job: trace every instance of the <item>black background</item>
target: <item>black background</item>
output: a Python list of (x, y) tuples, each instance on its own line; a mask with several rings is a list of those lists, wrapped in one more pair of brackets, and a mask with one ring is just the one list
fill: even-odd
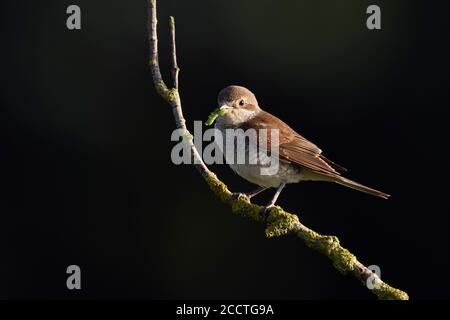
[[(147, 10), (146, 1), (54, 1), (3, 1), (1, 5), (1, 179), (3, 187), (0, 206), (0, 298), (74, 298), (227, 299), (375, 299), (371, 293), (350, 276), (340, 275), (328, 260), (292, 236), (265, 240), (263, 226), (232, 215), (230, 209), (214, 197), (193, 167), (173, 165), (170, 158), (174, 122), (169, 107), (155, 94), (148, 69)], [(262, 107), (279, 117), (322, 148), (326, 156), (350, 169), (348, 177), (390, 193), (393, 197), (386, 201), (331, 184), (307, 182), (286, 188), (278, 204), (298, 214), (304, 224), (324, 234), (333, 234), (364, 263), (380, 265), (383, 280), (408, 292), (412, 299), (450, 298), (448, 234), (448, 109), (449, 87), (448, 11), (443, 2), (379, 1), (270, 1), (266, 0), (218, 1), (159, 1), (160, 62), (168, 81), (168, 15), (176, 16), (181, 98), (190, 129), (194, 120), (204, 120), (216, 106), (216, 94), (224, 85), (241, 84), (254, 91)], [(234, 191), (250, 191), (253, 187), (224, 166), (216, 165), (211, 167)], [(69, 31), (66, 27), (66, 7), (72, 3), (82, 7), (82, 31)], [(82, 291), (66, 290), (66, 268), (73, 263), (82, 268)], [(367, 5), (378, 4), (382, 11), (382, 30), (370, 31), (365, 27)], [(262, 203), (273, 193), (268, 192), (256, 200)]]

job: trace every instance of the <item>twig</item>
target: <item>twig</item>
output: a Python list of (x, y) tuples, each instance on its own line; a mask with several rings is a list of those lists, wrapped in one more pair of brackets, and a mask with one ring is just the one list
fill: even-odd
[(178, 87), (178, 78), (180, 69), (179, 68), (177, 62), (176, 48), (175, 33), (175, 20), (173, 16), (171, 16), (170, 19), (170, 23), (171, 43), (172, 65), (172, 70), (173, 86), (176, 90), (180, 89)]
[[(178, 90), (178, 79), (179, 69), (177, 63), (175, 40), (175, 19), (170, 16), (171, 49), (173, 86), (170, 90), (162, 79), (158, 59), (157, 17), (156, 10), (156, 0), (149, 0), (150, 66), (153, 82), (157, 92), (172, 108), (177, 128), (185, 130), (185, 137), (191, 147), (193, 164), (201, 174), (214, 194), (223, 202), (231, 205), (233, 213), (250, 218), (258, 222), (264, 221), (259, 213), (262, 207), (251, 203), (245, 197), (231, 198), (232, 194), (227, 187), (214, 173), (209, 170), (201, 158), (192, 140), (192, 136), (187, 129), (182, 111), (181, 102)], [(272, 207), (265, 232), (268, 238), (294, 233), (305, 242), (307, 246), (323, 254), (333, 261), (334, 267), (342, 273), (351, 273), (357, 279), (366, 284), (369, 280), (373, 285), (372, 291), (379, 299), (400, 300), (407, 300), (408, 296), (406, 292), (392, 287), (385, 283), (374, 273), (357, 260), (355, 256), (346, 249), (341, 246), (337, 237), (321, 235), (300, 223), (298, 216), (284, 211), (280, 206)]]

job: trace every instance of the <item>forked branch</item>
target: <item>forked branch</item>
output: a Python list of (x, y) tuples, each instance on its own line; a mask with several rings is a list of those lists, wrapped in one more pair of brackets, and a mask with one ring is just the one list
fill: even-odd
[[(179, 70), (177, 62), (175, 39), (175, 19), (170, 16), (171, 51), (172, 69), (172, 87), (168, 88), (161, 76), (158, 58), (158, 48), (157, 25), (156, 0), (149, 0), (149, 8), (150, 66), (153, 82), (157, 93), (171, 106), (175, 119), (176, 127), (185, 130), (184, 137), (191, 147), (193, 164), (205, 180), (209, 187), (220, 200), (231, 205), (232, 212), (259, 222), (265, 222), (259, 213), (262, 207), (251, 203), (245, 197), (231, 198), (232, 194), (224, 183), (212, 172), (206, 166), (192, 140), (192, 136), (187, 129), (182, 111), (181, 102), (178, 89), (178, 78)], [(334, 267), (342, 273), (349, 273), (368, 287), (379, 299), (400, 300), (407, 300), (408, 296), (406, 292), (392, 287), (381, 280), (378, 276), (357, 260), (355, 256), (346, 249), (341, 246), (337, 237), (322, 235), (312, 230), (300, 223), (298, 216), (284, 211), (281, 207), (277, 206), (271, 209), (265, 232), (268, 238), (275, 237), (292, 233), (303, 239), (307, 246), (323, 254), (333, 261)]]

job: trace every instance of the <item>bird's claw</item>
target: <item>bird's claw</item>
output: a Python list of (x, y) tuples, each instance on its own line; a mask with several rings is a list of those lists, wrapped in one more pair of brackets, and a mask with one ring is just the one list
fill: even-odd
[(273, 205), (267, 205), (269, 206), (262, 207), (259, 212), (260, 216), (264, 219), (265, 226), (267, 226), (267, 221), (269, 214), (270, 216), (270, 210), (275, 206)]
[(245, 193), (235, 192), (233, 193), (232, 194), (230, 200), (233, 201), (239, 198), (240, 197), (244, 197), (249, 203), (250, 201), (250, 197)]

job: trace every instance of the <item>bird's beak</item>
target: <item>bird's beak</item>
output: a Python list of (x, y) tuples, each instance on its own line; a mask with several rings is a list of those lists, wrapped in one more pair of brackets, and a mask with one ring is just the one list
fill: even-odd
[(222, 105), (219, 109), (221, 112), (223, 114), (230, 109), (232, 108), (227, 105)]

